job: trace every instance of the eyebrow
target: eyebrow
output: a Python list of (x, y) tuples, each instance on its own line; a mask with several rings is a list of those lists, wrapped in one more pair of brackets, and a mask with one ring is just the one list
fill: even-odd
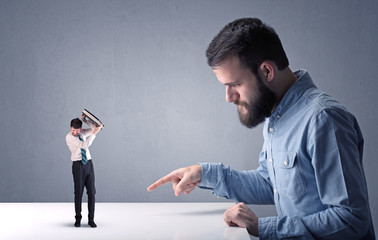
[(223, 84), (226, 86), (232, 86), (240, 84), (240, 82), (236, 80), (235, 82), (231, 82)]

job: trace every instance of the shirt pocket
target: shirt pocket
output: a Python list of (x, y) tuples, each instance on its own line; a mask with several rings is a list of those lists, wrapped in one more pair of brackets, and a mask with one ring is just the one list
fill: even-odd
[(276, 155), (274, 163), (276, 174), (276, 183), (278, 191), (286, 195), (292, 199), (296, 199), (302, 197), (305, 193), (305, 188), (300, 170), (298, 164), (298, 160), (297, 153), (281, 152)]

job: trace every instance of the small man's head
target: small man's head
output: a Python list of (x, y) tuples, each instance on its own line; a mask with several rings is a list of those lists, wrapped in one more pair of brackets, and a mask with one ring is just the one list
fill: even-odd
[(78, 118), (74, 118), (76, 119), (72, 119), (71, 122), (70, 126), (71, 128), (71, 134), (74, 136), (78, 136), (80, 134), (82, 127), (82, 121)]

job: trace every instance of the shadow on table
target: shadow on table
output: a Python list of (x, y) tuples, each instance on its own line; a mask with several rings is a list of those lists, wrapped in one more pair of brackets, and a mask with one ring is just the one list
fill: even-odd
[(90, 226), (84, 222), (84, 224), (82, 221), (81, 226), (82, 227), (77, 228), (74, 226), (74, 222), (71, 223), (70, 221), (69, 223), (67, 222), (65, 223), (61, 223), (60, 226), (70, 228), (76, 229), (85, 228), (90, 228)]
[(212, 215), (219, 215), (219, 214), (223, 215), (223, 213), (228, 209), (225, 209), (221, 208), (223, 209), (218, 209), (206, 211), (188, 211), (184, 212), (168, 213), (162, 213), (157, 215), (185, 215), (189, 216)]

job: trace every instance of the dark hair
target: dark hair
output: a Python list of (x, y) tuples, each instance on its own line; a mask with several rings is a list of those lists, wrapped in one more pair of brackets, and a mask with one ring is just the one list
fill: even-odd
[(74, 128), (74, 129), (78, 129), (82, 128), (82, 121), (78, 118), (74, 118), (76, 119), (72, 119), (71, 122), (70, 126)]
[(276, 64), (279, 70), (282, 70), (288, 66), (289, 62), (280, 40), (273, 28), (263, 23), (260, 19), (254, 18), (241, 18), (243, 19), (238, 19), (228, 24), (217, 34), (209, 45), (206, 54), (209, 65), (213, 68), (219, 66), (227, 57), (234, 55), (238, 56), (242, 64), (249, 69), (256, 75), (258, 67), (266, 60), (271, 60)]

